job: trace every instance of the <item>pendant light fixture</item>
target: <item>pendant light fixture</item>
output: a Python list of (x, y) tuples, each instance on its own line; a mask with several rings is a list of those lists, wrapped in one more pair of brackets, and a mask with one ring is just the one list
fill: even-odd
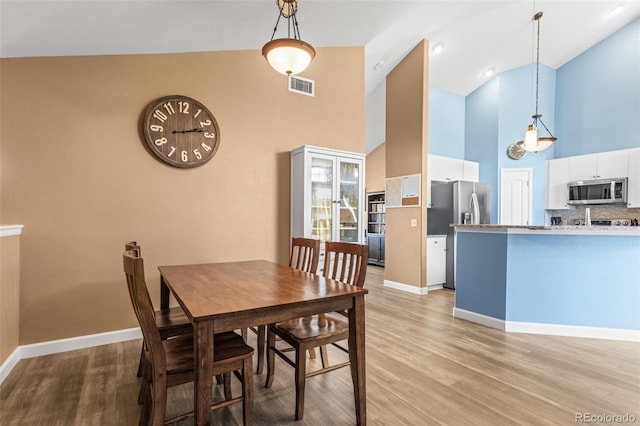
[[(312, 45), (302, 40), (301, 41), (298, 23), (296, 16), (297, 8), (297, 0), (277, 0), (279, 11), (278, 17), (272, 35), (271, 40), (264, 45), (262, 49), (262, 54), (272, 67), (278, 72), (287, 75), (297, 74), (305, 70), (315, 56), (315, 50)], [(287, 22), (287, 38), (282, 38), (274, 39), (280, 19), (284, 17)]]
[[(551, 133), (547, 127), (541, 119), (542, 115), (538, 113), (539, 94), (538, 96), (539, 80), (539, 67), (540, 63), (539, 59), (540, 47), (540, 20), (543, 15), (543, 12), (539, 12), (534, 15), (533, 20), (537, 22), (536, 64), (535, 89), (535, 114), (532, 116), (533, 122), (529, 124), (525, 132), (524, 140), (517, 142), (518, 147), (527, 152), (538, 152), (549, 148), (557, 139)], [(540, 123), (549, 135), (548, 137), (540, 137), (538, 131), (538, 122)]]

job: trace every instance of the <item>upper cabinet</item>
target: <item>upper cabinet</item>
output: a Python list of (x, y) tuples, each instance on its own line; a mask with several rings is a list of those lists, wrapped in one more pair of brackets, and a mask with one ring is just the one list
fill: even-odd
[(570, 180), (572, 181), (589, 179), (614, 178), (626, 177), (628, 173), (628, 160), (629, 150), (620, 150), (607, 152), (570, 157), (570, 162), (569, 166), (570, 172)]
[(431, 181), (435, 181), (450, 182), (463, 180), (464, 181), (479, 182), (479, 163), (460, 159), (429, 154), (427, 166), (427, 182), (429, 187), (427, 191), (427, 207), (431, 207), (431, 192), (430, 187)]
[(631, 208), (640, 208), (640, 148), (629, 149), (628, 164), (628, 196), (627, 200), (628, 202), (627, 206)]
[(452, 181), (463, 180), (464, 172), (464, 161), (459, 159), (434, 155), (428, 155), (428, 179), (434, 181)]
[(569, 169), (570, 157), (566, 157), (547, 161), (546, 168), (546, 180), (547, 186), (545, 204), (546, 209), (566, 209), (573, 208), (567, 204), (568, 198), (568, 193), (567, 184), (571, 179)]
[(640, 148), (613, 151), (548, 160), (546, 174), (546, 189), (545, 210), (575, 208), (567, 204), (568, 198), (567, 182), (573, 181), (595, 179), (620, 178), (628, 177), (628, 200), (627, 207), (640, 207)]
[(479, 162), (467, 161), (466, 159), (463, 163), (463, 181), (479, 182)]

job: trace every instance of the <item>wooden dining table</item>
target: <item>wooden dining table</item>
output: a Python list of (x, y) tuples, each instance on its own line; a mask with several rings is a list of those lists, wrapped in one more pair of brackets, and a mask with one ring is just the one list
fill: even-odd
[(214, 333), (273, 323), (314, 314), (343, 310), (348, 311), (349, 327), (348, 341), (350, 366), (354, 390), (356, 421), (358, 425), (366, 425), (365, 328), (364, 304), (366, 289), (354, 286), (263, 260), (250, 260), (237, 262), (160, 266), (161, 282), (161, 308), (168, 308), (170, 293), (174, 296), (192, 323), (194, 330), (194, 350), (195, 366), (194, 399), (195, 421), (196, 425), (209, 425), (213, 378), (212, 374)]

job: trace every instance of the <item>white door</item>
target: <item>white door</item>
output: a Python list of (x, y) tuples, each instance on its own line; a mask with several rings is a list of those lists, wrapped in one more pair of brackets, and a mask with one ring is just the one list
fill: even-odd
[(532, 214), (532, 199), (533, 195), (532, 186), (532, 174), (533, 172), (531, 168), (520, 168), (516, 169), (501, 169), (500, 190), (500, 224), (505, 225), (527, 225), (531, 224)]

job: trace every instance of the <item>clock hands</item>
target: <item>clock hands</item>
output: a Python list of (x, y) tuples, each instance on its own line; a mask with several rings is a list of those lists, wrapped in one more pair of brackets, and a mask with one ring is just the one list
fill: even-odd
[(199, 128), (194, 128), (196, 129), (177, 131), (179, 130), (173, 130), (172, 132), (173, 134), (180, 133), (185, 133), (198, 132), (200, 133), (205, 131), (205, 129)]

